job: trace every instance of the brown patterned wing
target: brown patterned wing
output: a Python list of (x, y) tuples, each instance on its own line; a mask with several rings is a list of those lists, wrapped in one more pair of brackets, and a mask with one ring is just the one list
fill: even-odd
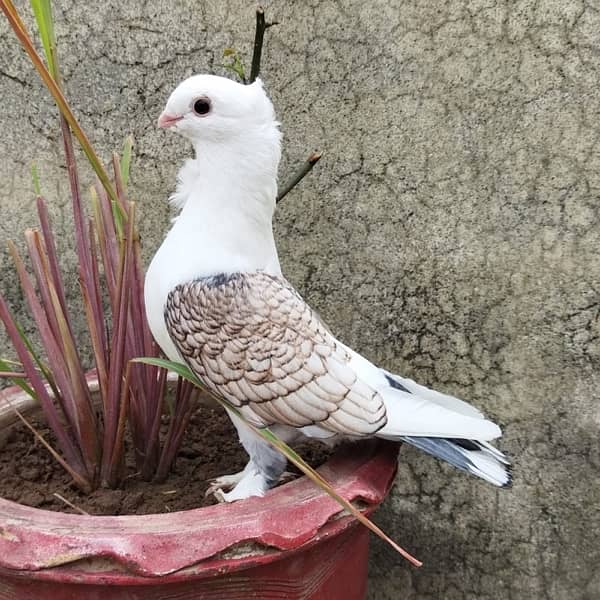
[(316, 424), (333, 432), (351, 435), (370, 435), (386, 424), (385, 408), (381, 397), (375, 390), (359, 380), (349, 364), (350, 358), (321, 321), (286, 280), (262, 272), (246, 274), (220, 275), (179, 285), (169, 294), (165, 310), (165, 318), (170, 336), (192, 370), (215, 392), (226, 398), (260, 426), (278, 423), (296, 427)]

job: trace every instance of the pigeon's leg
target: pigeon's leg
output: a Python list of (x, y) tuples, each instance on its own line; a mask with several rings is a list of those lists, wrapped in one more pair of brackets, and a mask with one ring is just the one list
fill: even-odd
[[(277, 450), (249, 429), (247, 425), (234, 414), (228, 413), (237, 429), (240, 441), (249, 455), (250, 459), (244, 470), (239, 473), (215, 479), (209, 490), (221, 501), (231, 502), (253, 496), (263, 496), (266, 492), (277, 484), (285, 470), (287, 459)], [(289, 441), (298, 434), (294, 432), (287, 433), (285, 441)], [(233, 487), (230, 492), (224, 492), (223, 488), (227, 489)], [(226, 485), (220, 486), (221, 481)]]

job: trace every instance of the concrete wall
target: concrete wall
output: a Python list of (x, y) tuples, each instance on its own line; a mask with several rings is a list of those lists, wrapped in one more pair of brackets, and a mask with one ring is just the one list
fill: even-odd
[[(377, 519), (391, 534), (426, 562), (421, 570), (412, 569), (379, 542), (373, 544), (370, 599), (407, 598), (414, 600), (595, 599), (600, 597), (599, 373), (600, 251), (599, 194), (600, 180), (599, 3), (588, 0), (375, 1), (345, 0), (334, 2), (271, 2), (267, 12), (282, 24), (268, 32), (263, 76), (277, 106), (285, 137), (285, 172), (315, 147), (326, 152), (317, 170), (281, 205), (275, 226), (286, 274), (345, 341), (381, 365), (470, 400), (486, 410), (506, 431), (500, 446), (515, 457), (515, 485), (503, 492), (445, 467), (408, 448), (402, 451), (396, 489)], [(166, 202), (179, 164), (190, 152), (181, 139), (156, 130), (154, 123), (171, 88), (188, 74), (206, 71), (221, 73), (221, 49), (234, 45), (250, 56), (254, 10), (252, 2), (126, 2), (84, 3), (61, 0), (56, 14), (68, 91), (87, 130), (105, 157), (131, 131), (138, 142), (131, 186), (140, 208), (146, 253), (155, 249), (169, 222)], [(29, 163), (35, 160), (62, 231), (63, 262), (72, 269), (66, 188), (57, 141), (55, 111), (2, 20), (0, 24), (0, 183), (2, 243), (34, 222)], [(4, 254), (0, 255), (1, 287), (19, 310), (22, 306)]]

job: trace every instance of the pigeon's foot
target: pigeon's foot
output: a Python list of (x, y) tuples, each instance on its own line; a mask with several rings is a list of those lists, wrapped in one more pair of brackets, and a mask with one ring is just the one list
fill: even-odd
[[(232, 502), (254, 496), (264, 497), (265, 492), (272, 487), (262, 475), (258, 473), (246, 473), (242, 472), (231, 475), (225, 476), (212, 480), (211, 485), (207, 490), (206, 495), (212, 494), (219, 502)], [(281, 476), (279, 480), (279, 484), (286, 483), (295, 479), (300, 475), (286, 471)], [(223, 489), (232, 491), (227, 492)]]
[[(271, 486), (268, 481), (261, 473), (254, 471), (244, 472), (216, 479), (209, 488), (209, 492), (220, 502), (231, 502), (255, 496), (262, 497)], [(216, 483), (225, 480), (225, 485), (221, 487)], [(223, 491), (223, 488), (232, 490), (228, 492)], [(234, 484), (234, 478), (238, 478), (238, 482)]]
[(223, 490), (228, 491), (230, 490), (241, 481), (245, 474), (245, 469), (239, 472), (234, 474), (218, 477), (209, 481), (210, 484), (205, 493), (205, 498), (213, 494), (216, 498), (218, 492), (223, 493)]

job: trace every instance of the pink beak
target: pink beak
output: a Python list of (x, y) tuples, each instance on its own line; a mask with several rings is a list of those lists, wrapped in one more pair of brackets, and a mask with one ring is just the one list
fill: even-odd
[(173, 116), (163, 112), (160, 116), (157, 124), (159, 128), (170, 128), (183, 118), (182, 116)]

